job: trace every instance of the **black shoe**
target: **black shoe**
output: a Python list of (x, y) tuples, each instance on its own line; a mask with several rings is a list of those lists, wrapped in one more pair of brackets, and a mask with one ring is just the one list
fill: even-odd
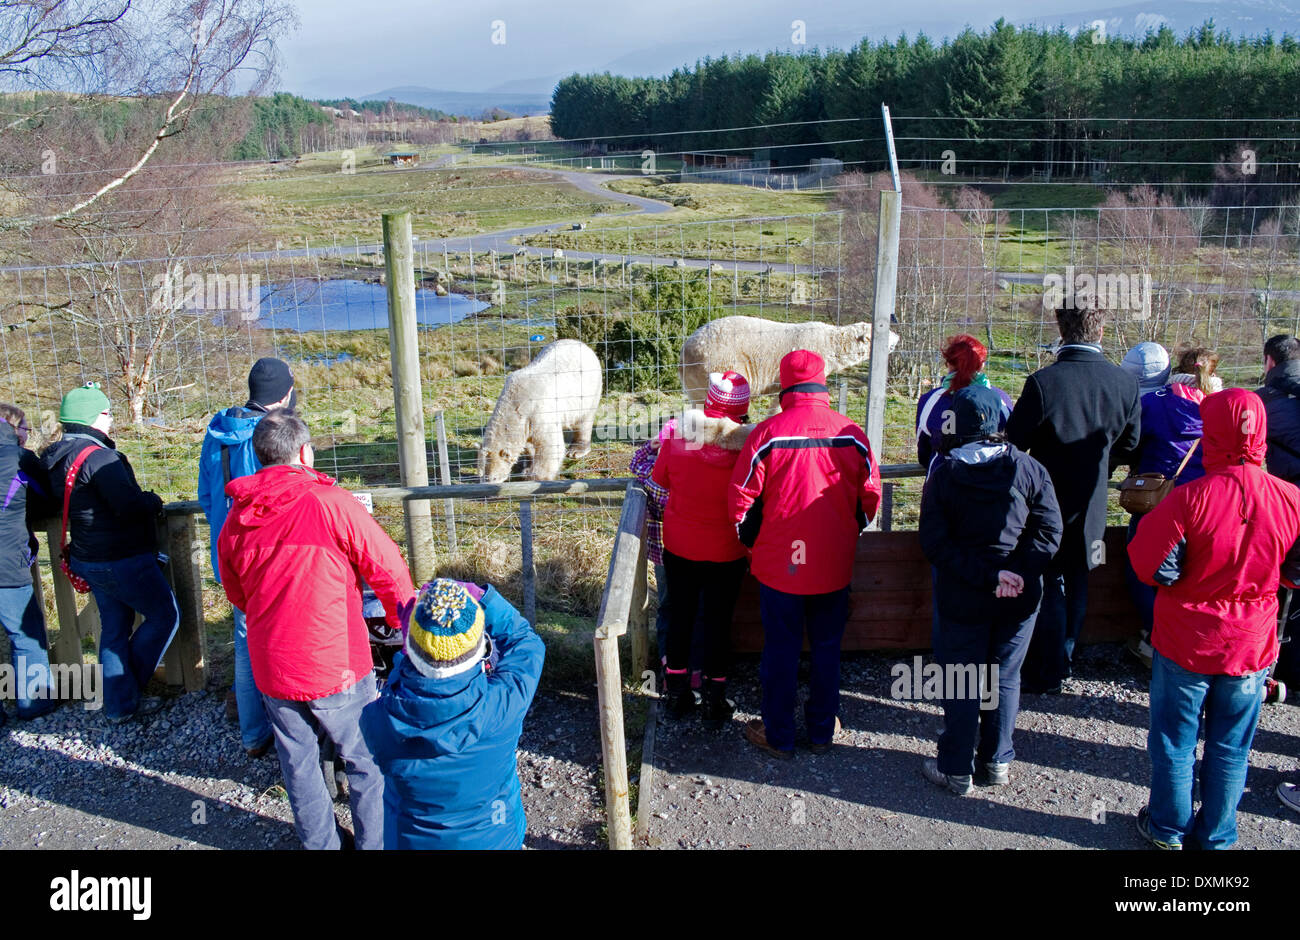
[(1184, 846), (1180, 843), (1172, 843), (1157, 839), (1151, 834), (1149, 819), (1150, 813), (1149, 806), (1143, 806), (1137, 814), (1136, 825), (1139, 833), (1154, 849), (1168, 851), (1181, 851)]
[(42, 705), (25, 714), (20, 712), (17, 714), (20, 721), (31, 721), (49, 714), (58, 709), (62, 702), (56, 699), (44, 700)]
[(973, 777), (974, 784), (981, 787), (991, 787), (1007, 785), (1010, 781), (1009, 764), (994, 762), (977, 762)]
[(695, 694), (690, 685), (690, 677), (689, 673), (669, 674), (667, 678), (667, 716), (674, 719), (682, 719), (690, 717), (694, 711), (696, 706)]
[(703, 704), (703, 712), (702, 717), (704, 726), (710, 730), (720, 730), (732, 720), (734, 713), (734, 702), (726, 698), (726, 680), (719, 680), (706, 679), (704, 683)]
[(1058, 695), (1062, 693), (1063, 689), (1063, 683), (1059, 682), (1053, 685), (1039, 685), (1028, 683), (1022, 681), (1021, 692), (1025, 694), (1042, 695)]
[(266, 740), (254, 747), (246, 749), (246, 755), (252, 759), (260, 759), (272, 750), (275, 741), (273, 733), (267, 737)]

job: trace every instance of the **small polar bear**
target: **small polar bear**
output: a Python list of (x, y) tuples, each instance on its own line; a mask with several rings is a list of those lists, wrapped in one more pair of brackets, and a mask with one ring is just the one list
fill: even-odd
[(547, 344), (530, 364), (509, 374), (483, 434), (478, 457), (478, 473), (483, 482), (500, 483), (507, 479), (518, 455), (526, 452), (531, 458), (530, 478), (538, 480), (555, 480), (566, 454), (563, 432), (571, 429), (575, 435), (574, 443), (567, 448), (567, 456), (578, 458), (590, 453), (593, 424), (602, 394), (602, 368), (594, 351), (578, 340), (566, 339)]
[[(732, 369), (746, 376), (754, 396), (779, 392), (779, 364), (782, 357), (795, 349), (807, 349), (822, 355), (828, 375), (865, 361), (870, 357), (872, 342), (872, 324), (854, 323), (840, 326), (819, 322), (786, 323), (748, 316), (727, 316), (713, 320), (693, 332), (683, 345), (679, 372), (687, 399), (694, 407), (702, 406), (705, 401), (710, 373)], [(891, 329), (889, 342), (891, 353), (900, 339)]]

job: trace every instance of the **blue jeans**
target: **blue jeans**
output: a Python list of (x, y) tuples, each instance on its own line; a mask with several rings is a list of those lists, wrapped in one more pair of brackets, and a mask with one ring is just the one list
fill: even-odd
[[(1246, 780), (1249, 753), (1258, 721), (1267, 669), (1247, 676), (1205, 675), (1188, 671), (1156, 651), (1153, 656), (1148, 747), (1152, 768), (1150, 805), (1150, 828), (1153, 838), (1177, 844), (1190, 837), (1203, 849), (1226, 849), (1237, 841), (1236, 812)], [(1196, 746), (1202, 710), (1204, 710), (1205, 746), (1200, 772), (1201, 808), (1194, 814), (1192, 801)]]
[[(982, 763), (1010, 763), (1014, 758), (1013, 734), (1019, 705), (1021, 669), (1035, 625), (1036, 611), (1022, 621), (1008, 620), (970, 625), (941, 618), (935, 660), (940, 666), (997, 666), (997, 707), (985, 708), (980, 706), (993, 704), (991, 688), (983, 693), (987, 698), (982, 702), (979, 688), (969, 689), (970, 669), (961, 674), (967, 688), (959, 698), (954, 688), (946, 688), (943, 704), (945, 728), (938, 741), (938, 769), (945, 774), (960, 776), (973, 774), (973, 756)], [(953, 671), (945, 669), (945, 677), (953, 675)]]
[(12, 663), (15, 673), (16, 706), (19, 717), (24, 719), (37, 717), (57, 707), (47, 653), (48, 646), (43, 613), (40, 602), (31, 584), (16, 587), (0, 588), (0, 618), (10, 642)]
[(666, 571), (662, 563), (656, 563), (654, 567), (657, 593), (656, 634), (660, 661), (663, 662), (666, 656), (668, 630), (671, 619), (671, 609), (669, 597)]
[(247, 644), (247, 629), (245, 613), (232, 607), (234, 636), (234, 690), (237, 702), (242, 745), (247, 749), (257, 748), (269, 739), (272, 734), (263, 699), (254, 682)]
[(1023, 668), (1023, 684), (1034, 690), (1054, 687), (1072, 675), (1073, 652), (1086, 614), (1088, 570), (1086, 566), (1058, 567), (1054, 561), (1043, 576), (1043, 596), (1037, 621)]
[(848, 613), (849, 588), (818, 595), (799, 595), (782, 592), (760, 584), (760, 610), (764, 631), (764, 644), (760, 665), (760, 679), (763, 688), (761, 710), (767, 740), (773, 747), (788, 751), (794, 748), (798, 667), (806, 625), (810, 649), (810, 693), (805, 709), (805, 722), (810, 743), (823, 744), (832, 739), (839, 704), (840, 648)]
[[(71, 569), (90, 584), (101, 619), (99, 659), (103, 674), (104, 710), (107, 718), (129, 717), (138, 707), (141, 693), (158, 667), (179, 626), (180, 613), (176, 600), (153, 552), (107, 562), (85, 562), (74, 558), (70, 560)], [(144, 618), (138, 629), (132, 632), (136, 611)]]
[(382, 850), (384, 842), (384, 780), (359, 728), (362, 709), (378, 697), (376, 678), (373, 670), (351, 687), (333, 695), (309, 701), (292, 701), (263, 696), (273, 730), (282, 772), (294, 817), (295, 830), (307, 850), (335, 850), (341, 847), (331, 799), (322, 774), (319, 734), (322, 730), (335, 745), (337, 755), (345, 762), (357, 850)]

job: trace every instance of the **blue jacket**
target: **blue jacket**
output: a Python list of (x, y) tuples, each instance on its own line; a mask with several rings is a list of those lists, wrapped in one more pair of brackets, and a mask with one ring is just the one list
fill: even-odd
[[(1173, 477), (1188, 451), (1203, 434), (1200, 406), (1205, 394), (1187, 386), (1167, 385), (1141, 396), (1141, 433), (1138, 447), (1131, 464), (1133, 473), (1160, 473), (1168, 479)], [(1197, 447), (1178, 478), (1176, 486), (1204, 477), (1201, 448)]]
[[(950, 374), (941, 385), (923, 394), (917, 402), (915, 419), (918, 463), (929, 472), (942, 437), (944, 416), (952, 407), (952, 393), (947, 385)], [(1003, 401), (1003, 408), (999, 417), (998, 430), (1004, 430), (1013, 406), (1009, 395), (1002, 389), (989, 385)]]
[[(211, 560), (215, 579), (220, 583), (220, 577), (217, 554), (217, 540), (229, 510), (230, 500), (225, 493), (225, 485), (231, 480), (256, 473), (261, 467), (252, 446), (251, 437), (258, 422), (268, 413), (264, 410), (247, 406), (243, 408), (231, 408), (216, 414), (210, 421), (201, 449), (198, 488), (198, 500), (209, 523)], [(223, 462), (223, 448), (229, 462), (229, 476)]]
[(477, 668), (447, 679), (424, 677), (400, 653), (380, 698), (362, 710), (362, 733), (384, 777), (385, 849), (519, 849), (527, 829), (515, 758), (524, 720), (537, 687), (545, 655), (544, 643), (523, 617), (490, 585), (483, 596), (485, 627), (501, 657), (491, 674)]
[(1300, 360), (1290, 360), (1276, 366), (1266, 374), (1265, 386), (1256, 391), (1265, 403), (1267, 423), (1267, 469), (1272, 474), (1293, 483), (1300, 483)]

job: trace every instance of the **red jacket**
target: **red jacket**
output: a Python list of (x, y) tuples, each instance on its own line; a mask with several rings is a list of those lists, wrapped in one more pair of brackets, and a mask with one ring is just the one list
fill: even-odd
[(255, 683), (261, 692), (275, 698), (302, 701), (318, 699), (347, 689), (372, 671), (373, 663), (362, 609), (361, 578), (368, 582), (383, 604), (389, 625), (400, 630), (398, 607), (413, 597), (413, 586), (399, 548), (353, 496), (324, 474), (299, 466), (276, 465), (231, 481), (224, 490), (233, 501), (217, 542), (222, 584), (231, 603), (247, 615), (249, 653)]
[(1144, 516), (1128, 549), (1135, 572), (1144, 583), (1157, 585), (1152, 642), (1157, 651), (1186, 670), (1206, 675), (1244, 676), (1267, 668), (1276, 659), (1279, 575), (1293, 587), (1300, 568), (1300, 489), (1262, 470), (1267, 431), (1264, 407), (1256, 393), (1234, 388), (1206, 397), (1202, 403), (1204, 477), (1177, 487), (1154, 510)]
[(782, 396), (782, 411), (757, 425), (740, 452), (727, 493), (727, 512), (746, 543), (752, 544), (751, 571), (763, 585), (788, 593), (803, 595), (830, 593), (850, 584), (857, 538), (879, 506), (881, 489), (878, 473), (866, 436), (858, 424), (830, 409), (827, 393), (791, 391)]
[(726, 494), (739, 453), (749, 429), (727, 419), (706, 417), (701, 410), (685, 412), (678, 430), (663, 440), (650, 478), (669, 492), (663, 519), (663, 547), (675, 555), (694, 561), (727, 562), (743, 558), (747, 552), (727, 511)]

